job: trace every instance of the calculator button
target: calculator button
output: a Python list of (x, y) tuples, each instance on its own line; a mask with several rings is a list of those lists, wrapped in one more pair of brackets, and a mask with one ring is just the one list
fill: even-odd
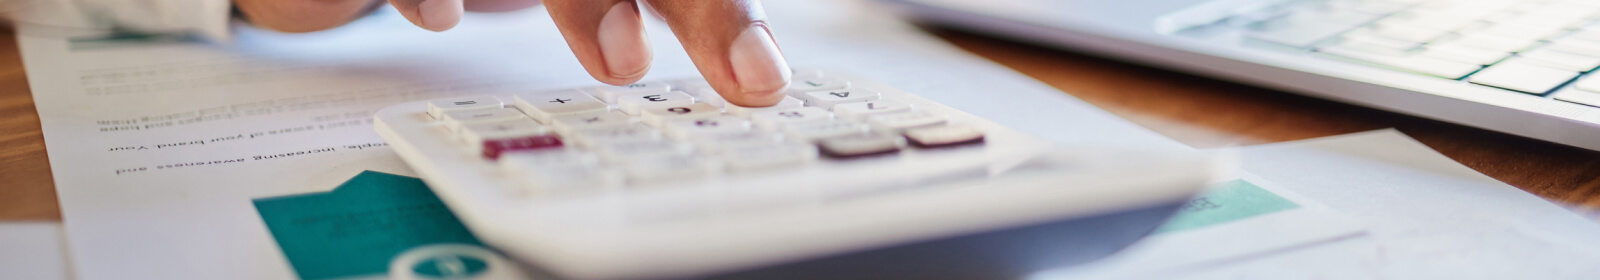
[(625, 114), (613, 111), (599, 114), (585, 115), (580, 115), (557, 117), (552, 121), (559, 130), (569, 132), (574, 130), (600, 128), (619, 127), (631, 126), (635, 123), (633, 118)]
[(800, 96), (805, 100), (809, 106), (819, 107), (825, 109), (831, 109), (837, 104), (873, 101), (879, 99), (880, 94), (876, 92), (856, 89), (839, 90), (808, 92)]
[(692, 95), (696, 94), (690, 90), (707, 89), (712, 87), (709, 82), (702, 78), (691, 78), (687, 79), (683, 79), (669, 82), (673, 90), (678, 90), (688, 92)]
[(589, 92), (593, 94), (595, 98), (609, 104), (614, 104), (618, 102), (619, 97), (629, 95), (638, 95), (663, 94), (671, 91), (671, 86), (665, 83), (653, 82), (642, 82), (621, 86), (602, 86), (589, 89)]
[(748, 147), (771, 146), (783, 143), (783, 139), (782, 135), (758, 131), (746, 131), (748, 132), (717, 134), (711, 134), (697, 135), (688, 139), (696, 146), (699, 151), (708, 154), (715, 154), (720, 153), (726, 150)]
[(912, 107), (910, 104), (889, 100), (880, 100), (876, 101), (838, 104), (831, 108), (838, 118), (857, 120), (863, 120), (867, 116), (879, 114), (897, 113), (909, 111)]
[(822, 139), (819, 143), (821, 153), (830, 157), (843, 158), (890, 153), (897, 152), (905, 145), (905, 141), (902, 137), (885, 135), (860, 135), (858, 136), (850, 136)]
[(641, 94), (627, 95), (618, 97), (617, 102), (621, 110), (630, 115), (639, 115), (641, 111), (659, 108), (681, 107), (690, 105), (694, 103), (694, 98), (683, 92), (674, 91), (665, 93)]
[(749, 117), (757, 126), (771, 130), (777, 130), (787, 125), (792, 124), (815, 122), (831, 120), (833, 114), (821, 108), (813, 107), (803, 107), (801, 108), (782, 110), (770, 110), (751, 113)]
[(490, 109), (463, 111), (451, 111), (444, 114), (444, 120), (447, 127), (454, 131), (459, 131), (463, 125), (478, 123), (494, 122), (529, 119), (521, 112), (515, 109), (505, 108), (494, 108)]
[(823, 76), (821, 77), (796, 77), (792, 79), (788, 90), (790, 95), (796, 96), (800, 96), (805, 93), (820, 91), (839, 90), (850, 88), (850, 83), (840, 78)]
[(725, 111), (730, 114), (736, 115), (742, 117), (747, 117), (752, 113), (756, 112), (795, 109), (804, 107), (804, 102), (792, 96), (785, 96), (784, 99), (777, 104), (767, 107), (746, 107), (740, 106), (730, 103), (725, 104)]
[(627, 162), (624, 168), (625, 173), (630, 184), (636, 185), (698, 178), (707, 176), (718, 170), (718, 165), (714, 162), (695, 156), (666, 156), (640, 159)]
[(910, 128), (922, 127), (943, 124), (947, 121), (944, 117), (925, 112), (917, 111), (877, 115), (867, 117), (867, 123), (874, 129), (884, 131), (898, 132)]
[(833, 120), (812, 123), (794, 124), (787, 126), (782, 129), (784, 135), (799, 141), (813, 142), (819, 139), (845, 136), (862, 135), (868, 133), (869, 129), (868, 125), (853, 121), (835, 119)]
[(600, 144), (595, 149), (601, 158), (609, 162), (615, 162), (622, 163), (643, 158), (666, 156), (672, 156), (687, 155), (692, 152), (692, 146), (686, 143), (671, 141), (636, 141), (632, 142), (625, 142)]
[(977, 143), (983, 142), (984, 138), (984, 131), (974, 126), (961, 124), (906, 129), (904, 134), (911, 144), (920, 147), (935, 147)]
[(724, 162), (727, 169), (731, 172), (743, 172), (795, 166), (816, 159), (818, 155), (817, 147), (809, 145), (783, 145), (779, 146), (766, 146), (742, 148), (725, 152), (719, 158)]
[(562, 147), (563, 143), (559, 137), (552, 135), (540, 135), (536, 136), (523, 137), (487, 140), (482, 143), (482, 154), (484, 157), (492, 160), (497, 159), (503, 154), (513, 152), (557, 148)]
[(711, 105), (702, 103), (697, 103), (684, 106), (651, 108), (640, 112), (641, 118), (644, 122), (652, 126), (661, 127), (663, 123), (676, 120), (708, 118), (720, 116), (722, 110)]
[(491, 96), (475, 96), (471, 97), (454, 98), (433, 100), (428, 102), (428, 114), (435, 119), (443, 119), (446, 112), (503, 108), (503, 103), (498, 99)]
[(825, 73), (819, 70), (814, 69), (796, 68), (791, 67), (791, 74), (792, 80), (798, 80), (815, 79), (825, 77)]
[(555, 117), (577, 115), (605, 113), (609, 108), (606, 104), (580, 91), (574, 90), (565, 91), (519, 94), (514, 96), (516, 107), (539, 122), (550, 124)]
[(569, 133), (573, 141), (582, 146), (589, 147), (596, 147), (605, 144), (613, 143), (632, 142), (659, 141), (662, 138), (659, 132), (653, 129), (642, 126), (635, 125), (631, 126), (610, 127), (598, 128), (590, 128), (575, 130)]
[(600, 158), (594, 154), (573, 149), (546, 149), (540, 150), (508, 153), (502, 154), (498, 161), (502, 169), (511, 172), (520, 172), (542, 168), (561, 166), (597, 166)]
[(694, 96), (697, 102), (711, 105), (720, 108), (724, 108), (726, 104), (725, 99), (713, 89), (708, 87), (704, 88), (691, 88), (684, 91)]
[(557, 165), (523, 169), (511, 171), (523, 180), (525, 188), (523, 192), (528, 195), (537, 195), (586, 190), (600, 190), (609, 187), (622, 185), (623, 177), (619, 172), (601, 167), (595, 166), (571, 165)]
[(472, 147), (481, 147), (475, 143), (481, 143), (486, 140), (501, 139), (543, 135), (548, 133), (547, 127), (541, 125), (530, 119), (524, 118), (504, 121), (477, 123), (463, 125), (459, 131), (463, 141), (466, 143), (474, 144)]
[(735, 117), (728, 116), (695, 119), (677, 120), (668, 122), (662, 127), (669, 136), (679, 139), (687, 139), (698, 135), (729, 134), (749, 131), (751, 125), (749, 121)]

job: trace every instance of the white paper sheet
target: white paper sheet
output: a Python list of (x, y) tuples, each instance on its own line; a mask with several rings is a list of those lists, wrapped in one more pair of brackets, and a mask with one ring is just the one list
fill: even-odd
[[(1158, 279), (1166, 273), (1197, 265), (1208, 265), (1267, 255), (1329, 241), (1364, 234), (1365, 224), (1350, 216), (1337, 212), (1320, 203), (1290, 191), (1272, 181), (1247, 173), (1240, 173), (1238, 177), (1222, 181), (1240, 180), (1269, 193), (1271, 197), (1263, 193), (1252, 195), (1223, 189), (1237, 186), (1219, 182), (1184, 207), (1160, 230), (1113, 256), (1084, 265), (1037, 273), (1029, 278), (1036, 279)], [(1211, 222), (1208, 226), (1184, 230), (1168, 230), (1177, 225), (1186, 225), (1195, 219), (1219, 219), (1223, 222)], [(1295, 207), (1283, 208), (1276, 197), (1292, 202)], [(1204, 211), (1225, 211), (1221, 214), (1208, 214)]]
[(1595, 279), (1600, 273), (1600, 225), (1544, 200), (1469, 169), (1392, 129), (1371, 132), (1240, 148), (1243, 169), (1363, 221), (1369, 226), (1365, 234), (1307, 247), (1228, 262), (1211, 263), (1124, 279)]
[(72, 279), (64, 252), (65, 247), (62, 239), (61, 224), (54, 222), (0, 222), (0, 279), (59, 280)]
[[(370, 112), (393, 103), (508, 88), (559, 88), (598, 85), (583, 72), (542, 10), (468, 17), (456, 30), (436, 34), (415, 28), (394, 14), (376, 15), (332, 31), (309, 34), (283, 34), (239, 29), (234, 47), (187, 43), (183, 37), (157, 37), (142, 43), (19, 37), (39, 113), (65, 218), (65, 226), (80, 279), (290, 279), (294, 277), (251, 205), (251, 198), (325, 191), (363, 170), (413, 174), (372, 132)], [(767, 1), (766, 7), (778, 38), (792, 65), (851, 72), (1066, 145), (1181, 149), (1185, 147), (1001, 67), (960, 52), (863, 3), (851, 1)], [(648, 79), (695, 76), (687, 57), (664, 26), (653, 22), (649, 29), (657, 60)]]

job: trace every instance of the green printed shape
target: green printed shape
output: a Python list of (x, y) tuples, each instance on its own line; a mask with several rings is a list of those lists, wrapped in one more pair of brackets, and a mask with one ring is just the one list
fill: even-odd
[[(388, 272), (390, 261), (402, 252), (415, 247), (433, 244), (456, 244), (483, 245), (420, 179), (371, 171), (365, 171), (329, 192), (254, 199), (254, 204), (263, 220), (297, 274), (304, 280), (314, 280), (369, 275), (382, 275)], [(445, 275), (451, 272), (475, 272), (483, 270), (482, 260), (465, 260), (464, 266), (449, 266), (464, 268), (465, 271), (440, 272), (430, 268), (415, 267), (435, 275)]]
[(1233, 180), (1213, 185), (1204, 193), (1185, 204), (1174, 217), (1158, 229), (1154, 233), (1176, 232), (1207, 227), (1300, 207), (1300, 205), (1244, 180)]
[(483, 260), (467, 256), (451, 256), (445, 257), (430, 259), (413, 266), (412, 270), (418, 275), (430, 276), (430, 277), (447, 279), (452, 278), (463, 278), (472, 276), (481, 273), (487, 269), (487, 263)]

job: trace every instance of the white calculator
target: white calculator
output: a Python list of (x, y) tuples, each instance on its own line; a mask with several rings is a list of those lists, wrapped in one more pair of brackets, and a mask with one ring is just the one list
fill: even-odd
[[(1094, 240), (1048, 240), (1053, 234), (1030, 234), (1032, 238), (988, 237), (993, 240), (1043, 242), (1018, 248), (1052, 248), (1050, 244), (1092, 244), (1102, 253), (1074, 246), (1046, 252), (1107, 254), (1147, 233), (1222, 169), (1212, 156), (1062, 147), (902, 91), (837, 72), (797, 72), (784, 100), (772, 107), (749, 108), (727, 103), (700, 78), (411, 102), (386, 108), (376, 114), (377, 130), (481, 240), (517, 259), (564, 278), (593, 279), (690, 278), (737, 276), (745, 278), (808, 278), (840, 275), (869, 276), (860, 262), (878, 262), (871, 267), (890, 267), (934, 254), (953, 264), (914, 269), (935, 276), (992, 275), (939, 271), (987, 261), (992, 253), (968, 254), (959, 246), (951, 251), (908, 251), (912, 259), (882, 258), (886, 252), (999, 233), (1144, 209), (1141, 218), (1054, 228), (1081, 231), (1121, 231), (1113, 237), (1077, 237), (1064, 233), (1055, 237)], [(874, 254), (879, 256), (833, 268), (816, 260), (842, 260)], [(761, 276), (763, 271), (780, 271), (782, 277)]]

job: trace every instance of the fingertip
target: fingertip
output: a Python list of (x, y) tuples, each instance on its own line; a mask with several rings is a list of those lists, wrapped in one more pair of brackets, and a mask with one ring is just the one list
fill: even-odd
[(767, 107), (775, 105), (782, 101), (786, 96), (785, 91), (786, 87), (772, 90), (752, 91), (745, 91), (733, 94), (723, 94), (723, 98), (728, 102), (743, 107)]
[(781, 95), (783, 90), (787, 87), (792, 74), (785, 59), (776, 45), (765, 25), (760, 22), (749, 26), (734, 39), (733, 43), (729, 48), (728, 60), (731, 65), (731, 70), (742, 94), (753, 96), (759, 96), (765, 98), (774, 93)]
[(464, 9), (461, 0), (425, 0), (417, 4), (417, 14), (420, 22), (416, 22), (421, 27), (425, 29), (437, 32), (444, 31), (452, 28), (458, 24), (464, 12)]
[(601, 19), (597, 27), (596, 42), (598, 46), (608, 74), (616, 78), (636, 78), (642, 76), (648, 70), (653, 54), (637, 9), (632, 1), (623, 1), (612, 6)]

